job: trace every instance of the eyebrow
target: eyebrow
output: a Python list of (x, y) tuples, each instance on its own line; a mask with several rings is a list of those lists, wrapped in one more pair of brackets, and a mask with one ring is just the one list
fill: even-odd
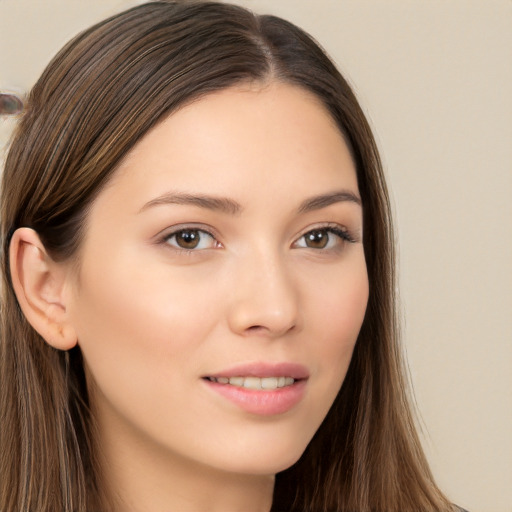
[(140, 209), (139, 213), (149, 208), (154, 206), (174, 204), (181, 205), (190, 205), (234, 215), (240, 213), (242, 209), (241, 205), (237, 202), (231, 199), (227, 198), (211, 196), (199, 194), (193, 194), (174, 192), (168, 192), (148, 202)]
[(341, 191), (336, 191), (331, 193), (318, 195), (308, 199), (302, 202), (298, 209), (298, 213), (305, 213), (324, 208), (333, 204), (341, 202), (350, 202), (362, 206), (362, 201), (357, 195), (350, 191), (343, 190)]
[[(243, 209), (241, 205), (233, 199), (199, 194), (192, 194), (177, 192), (168, 192), (146, 203), (139, 211), (139, 213), (151, 207), (163, 205), (177, 204), (178, 205), (190, 205), (234, 215), (239, 214)], [(307, 199), (301, 203), (298, 209), (298, 213), (305, 213), (324, 208), (333, 204), (341, 202), (350, 202), (362, 206), (361, 199), (355, 194), (349, 191), (344, 190), (316, 196)]]

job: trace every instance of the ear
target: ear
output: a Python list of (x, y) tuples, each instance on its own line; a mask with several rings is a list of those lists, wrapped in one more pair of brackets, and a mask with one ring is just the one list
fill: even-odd
[(77, 343), (77, 337), (75, 331), (69, 321), (66, 308), (65, 292), (69, 273), (68, 266), (56, 262), (49, 256), (36, 232), (28, 228), (20, 228), (13, 234), (10, 245), (10, 263), (11, 277), (14, 290), (21, 308), (25, 316), (34, 329), (45, 339), (47, 343), (57, 349), (66, 350), (73, 348)]

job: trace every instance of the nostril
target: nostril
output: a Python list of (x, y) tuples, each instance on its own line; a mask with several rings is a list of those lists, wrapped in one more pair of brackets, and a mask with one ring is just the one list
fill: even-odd
[(271, 336), (273, 337), (282, 335), (294, 329), (294, 325), (288, 325), (284, 326), (272, 325), (267, 326), (263, 325), (255, 325), (248, 327), (245, 331), (245, 333), (251, 335)]
[(256, 332), (265, 330), (266, 329), (262, 326), (260, 325), (253, 325), (255, 326), (250, 326), (247, 330), (252, 332)]

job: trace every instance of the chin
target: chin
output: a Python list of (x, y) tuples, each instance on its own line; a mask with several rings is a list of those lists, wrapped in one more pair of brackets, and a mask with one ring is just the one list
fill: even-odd
[(227, 462), (226, 469), (230, 472), (241, 474), (254, 475), (274, 475), (287, 469), (294, 465), (300, 458), (306, 449), (306, 445), (292, 446), (280, 442), (280, 446), (272, 446), (267, 444), (265, 448), (255, 449), (253, 444), (252, 449), (243, 450), (243, 455), (236, 453), (232, 453)]

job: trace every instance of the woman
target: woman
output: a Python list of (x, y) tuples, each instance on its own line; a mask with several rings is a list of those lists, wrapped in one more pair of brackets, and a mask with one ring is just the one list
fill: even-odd
[(0, 510), (105, 510), (444, 511), (455, 510), (436, 487), (418, 441), (409, 406), (397, 335), (394, 301), (393, 239), (386, 188), (373, 136), (351, 90), (332, 63), (304, 32), (279, 18), (254, 15), (238, 7), (217, 3), (150, 2), (108, 19), (78, 36), (59, 53), (34, 87), (7, 158), (2, 190), (3, 275), (2, 348), (2, 476)]

